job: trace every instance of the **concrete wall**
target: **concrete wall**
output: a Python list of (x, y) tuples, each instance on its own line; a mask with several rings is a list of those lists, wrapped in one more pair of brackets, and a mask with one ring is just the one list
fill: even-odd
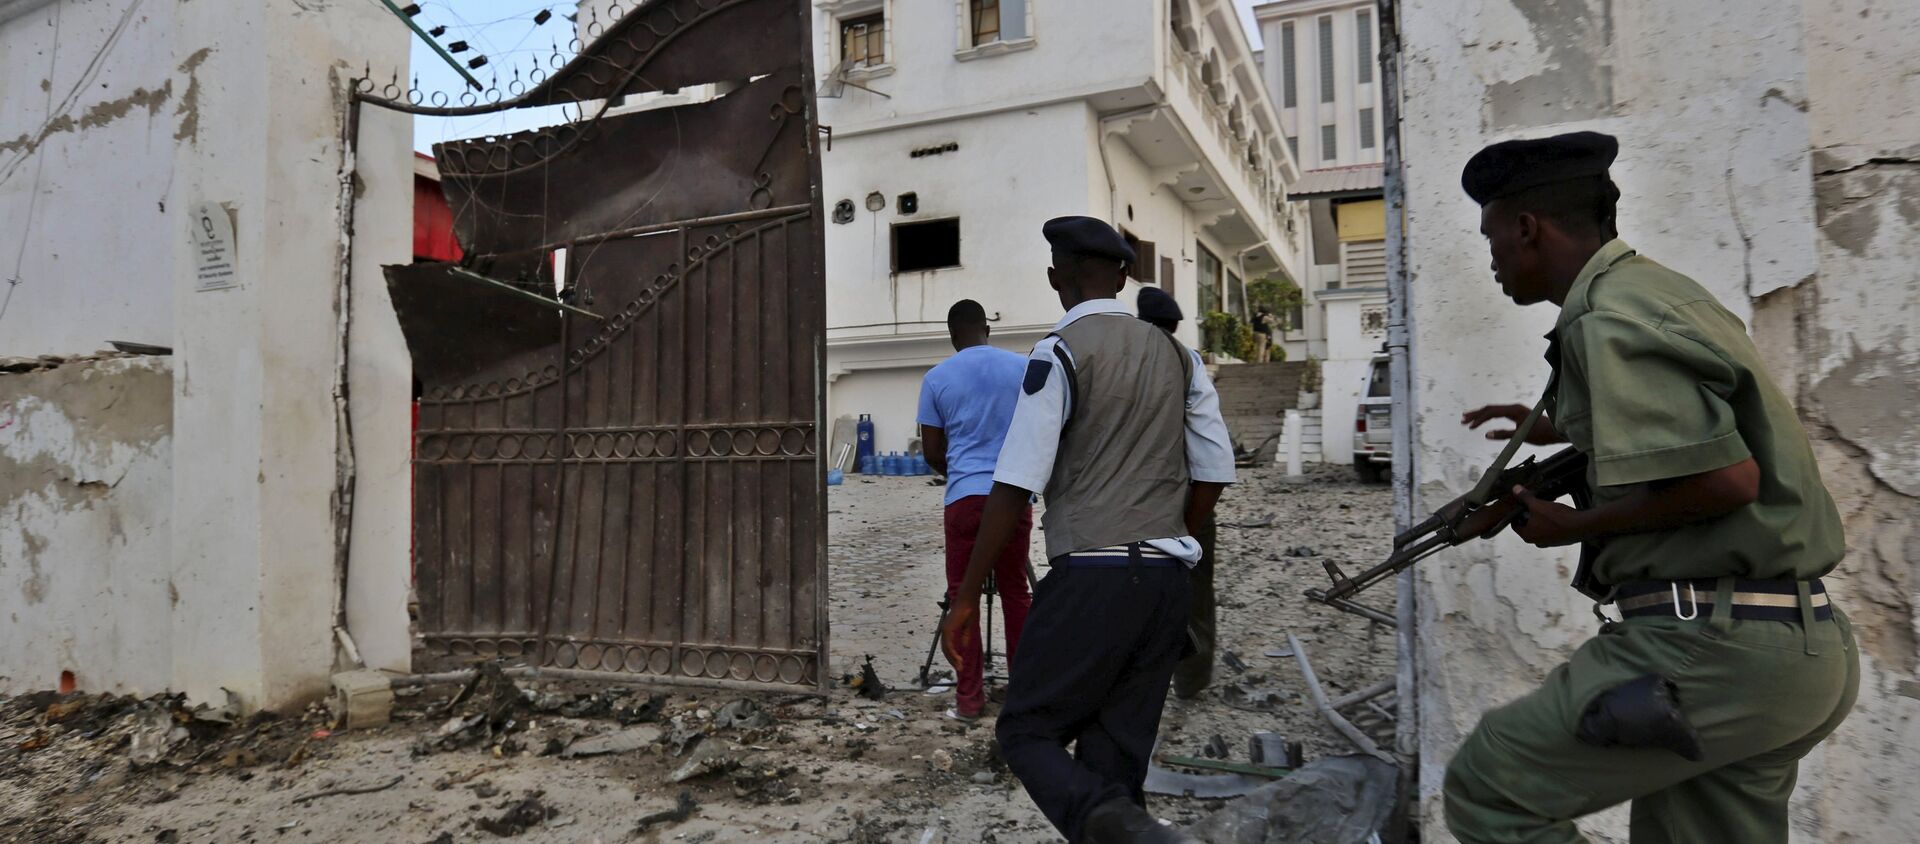
[(1354, 413), (1365, 390), (1372, 357), (1380, 348), (1385, 334), (1362, 331), (1362, 312), (1364, 308), (1378, 305), (1384, 297), (1372, 296), (1360, 297), (1341, 296), (1325, 301), (1328, 336), (1326, 358), (1322, 363), (1323, 454), (1328, 462), (1348, 463), (1352, 462)]
[(145, 357), (82, 361), (29, 373), (0, 374), (0, 640), (8, 644), (0, 669), (0, 695), (56, 686), (63, 671), (72, 671), (81, 688), (147, 695), (167, 689), (172, 679), (170, 625), (175, 597), (169, 569), (172, 381), (168, 358)]
[[(1593, 128), (1620, 136), (1621, 231), (1640, 251), (1698, 279), (1748, 322), (1778, 381), (1795, 393), (1849, 527), (1850, 555), (1829, 583), (1861, 628), (1865, 669), (1860, 706), (1845, 728), (1804, 763), (1793, 821), (1796, 841), (1900, 841), (1920, 818), (1920, 808), (1901, 797), (1920, 776), (1920, 761), (1891, 750), (1917, 739), (1913, 600), (1916, 439), (1912, 395), (1917, 198), (1914, 166), (1915, 22), (1878, 3), (1781, 0), (1676, 4), (1628, 0), (1549, 3), (1417, 0), (1404, 6), (1409, 257), (1413, 310), (1418, 504), (1428, 509), (1467, 489), (1496, 449), (1455, 423), (1461, 410), (1487, 402), (1532, 401), (1545, 382), (1542, 339), (1554, 316), (1551, 308), (1517, 309), (1497, 295), (1476, 230), (1478, 210), (1458, 191), (1458, 170), (1471, 153), (1492, 140)], [(1594, 630), (1584, 602), (1565, 586), (1573, 555), (1535, 551), (1509, 536), (1450, 552), (1419, 568), (1421, 790), (1427, 840), (1446, 840), (1437, 797), (1445, 763), (1481, 711), (1523, 693)], [(1624, 813), (1616, 810), (1583, 823), (1603, 840), (1624, 840)]]
[(173, 287), (158, 278), (128, 271), (171, 254), (175, 240), (184, 237), (184, 211), (169, 199), (169, 177), (177, 139), (198, 129), (200, 58), (173, 52), (174, 4), (117, 2), (54, 2), (0, 22), (0, 52), (6, 68), (0, 75), (0, 299), (8, 300), (0, 316), (0, 355), (86, 353), (105, 348), (109, 339), (168, 345), (173, 338)]
[[(0, 24), (0, 52), (14, 66), (47, 65), (31, 75), (6, 73), (3, 137), (26, 131), (29, 140), (0, 152), (0, 207), (34, 268), (0, 331), (7, 351), (35, 353), (96, 346), (104, 338), (172, 345), (172, 474), (169, 484), (144, 488), (141, 506), (164, 514), (165, 551), (148, 563), (168, 573), (171, 605), (163, 633), (165, 684), (201, 699), (232, 689), (249, 705), (281, 706), (321, 692), (334, 665), (333, 631), (341, 604), (334, 497), (341, 445), (333, 395), (340, 367), (341, 137), (347, 79), (365, 65), (405, 68), (407, 32), (375, 5), (57, 1)], [(354, 545), (365, 565), (354, 606), (378, 665), (405, 664), (407, 362), (387, 307), (376, 264), (407, 260), (411, 196), (408, 121), (376, 117), (362, 127), (354, 298), (357, 334), (348, 362), (355, 394), (354, 422), (366, 435)], [(233, 287), (199, 290), (190, 210), (205, 204), (234, 227)], [(33, 624), (110, 624), (96, 602), (83, 607), (36, 605)], [(153, 668), (134, 675), (98, 675), (102, 687), (152, 682)], [(80, 506), (64, 516), (80, 531), (92, 517)], [(0, 656), (0, 674), (12, 673), (12, 656)], [(67, 629), (81, 641), (98, 631)]]

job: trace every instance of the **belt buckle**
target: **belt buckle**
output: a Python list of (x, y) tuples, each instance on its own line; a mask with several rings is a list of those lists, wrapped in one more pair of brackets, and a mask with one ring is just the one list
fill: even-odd
[(1691, 582), (1687, 582), (1689, 611), (1685, 614), (1681, 610), (1679, 587), (1679, 582), (1669, 582), (1672, 595), (1672, 604), (1676, 618), (1683, 620), (1693, 620), (1699, 617), (1699, 609), (1695, 587)]

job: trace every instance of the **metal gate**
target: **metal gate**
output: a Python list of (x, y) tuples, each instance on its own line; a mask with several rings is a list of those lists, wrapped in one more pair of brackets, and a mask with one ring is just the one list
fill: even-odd
[[(466, 257), (459, 263), (389, 267), (389, 285), (422, 389), (415, 445), (416, 629), (429, 658), (517, 657), (547, 667), (700, 682), (822, 686), (827, 645), (825, 523), (821, 438), (824, 304), (816, 131), (807, 4), (801, 0), (658, 0), (636, 8), (524, 96), (494, 106), (440, 107), (363, 95), (368, 102), (415, 113), (456, 114), (565, 102), (584, 103), (584, 119), (535, 132), (436, 145), (443, 186)], [(710, 102), (620, 114), (608, 105), (637, 95), (716, 82), (725, 93)]]

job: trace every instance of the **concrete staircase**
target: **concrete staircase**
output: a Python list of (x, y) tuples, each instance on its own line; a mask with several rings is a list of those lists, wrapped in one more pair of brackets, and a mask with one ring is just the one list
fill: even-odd
[[(1222, 412), (1236, 449), (1250, 449), (1265, 443), (1255, 458), (1257, 464), (1271, 464), (1280, 445), (1285, 411), (1295, 408), (1300, 384), (1305, 368), (1304, 362), (1226, 364), (1218, 366), (1213, 377), (1221, 397)], [(1307, 417), (1303, 439), (1303, 458), (1317, 460), (1321, 451), (1318, 415), (1316, 410)]]

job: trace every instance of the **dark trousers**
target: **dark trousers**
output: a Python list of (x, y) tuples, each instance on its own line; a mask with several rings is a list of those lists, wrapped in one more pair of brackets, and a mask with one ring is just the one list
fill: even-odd
[(1217, 529), (1214, 515), (1210, 513), (1194, 537), (1202, 547), (1202, 557), (1189, 573), (1192, 587), (1188, 625), (1195, 649), (1195, 653), (1179, 661), (1174, 676), (1174, 694), (1183, 699), (1195, 698), (1210, 685), (1213, 674), (1217, 639), (1214, 576)]
[(1098, 804), (1118, 796), (1145, 805), (1144, 783), (1171, 675), (1185, 643), (1190, 585), (1185, 566), (1088, 568), (1055, 566), (1039, 585), (1011, 675), (1007, 699), (996, 726), (1003, 758), (1045, 816), (1072, 842), (1080, 839), (1086, 815)]

